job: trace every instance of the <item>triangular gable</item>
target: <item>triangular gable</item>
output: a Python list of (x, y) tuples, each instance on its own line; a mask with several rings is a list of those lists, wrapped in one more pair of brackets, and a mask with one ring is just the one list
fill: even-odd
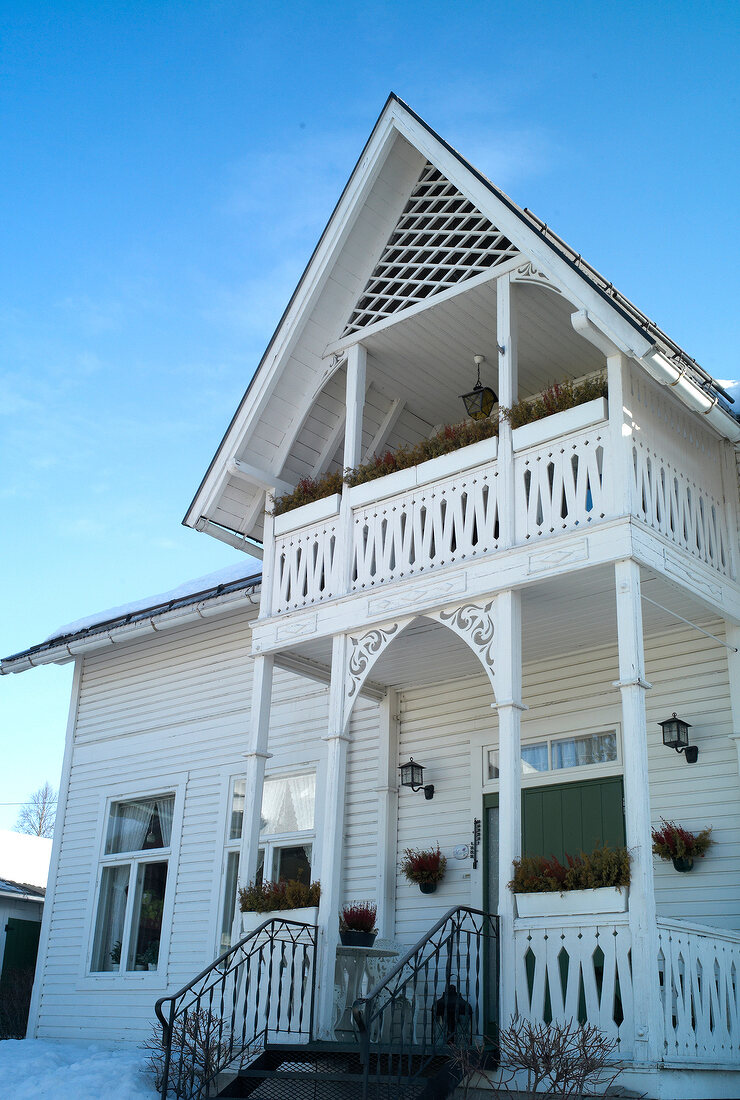
[[(337, 370), (347, 344), (411, 311), (486, 277), (489, 270), (520, 262), (536, 269), (536, 277), (559, 289), (587, 323), (605, 333), (611, 345), (641, 362), (650, 375), (662, 369), (673, 385), (677, 373), (700, 393), (699, 411), (706, 413), (729, 438), (738, 439), (738, 429), (726, 409), (710, 407), (725, 392), (709, 375), (531, 212), (516, 205), (394, 95), (390, 96), (251, 382), (192, 501), (184, 522), (244, 548), (244, 535), (260, 539), (265, 487), (278, 485), (300, 429), (328, 379)], [(456, 238), (435, 216), (445, 211), (411, 210), (409, 197), (429, 173), (428, 184), (442, 188), (441, 202), (459, 203), (460, 215), (470, 214), (472, 234), (481, 233), (478, 244), (469, 238), (465, 258), (455, 250)], [(436, 278), (425, 268), (425, 244), (448, 250), (448, 263)], [(381, 206), (388, 188), (387, 164), (399, 169), (391, 183), (393, 211), (387, 201), (378, 218), (374, 189), (377, 181)], [(654, 369), (644, 357), (656, 351), (664, 357), (664, 367)], [(417, 231), (428, 218), (429, 240)], [(372, 231), (390, 213), (375, 241)], [(359, 272), (363, 256), (369, 265)]]
[(369, 280), (360, 296), (342, 335), (347, 335), (409, 307), (502, 263), (518, 254), (518, 249), (431, 163), (427, 162)]

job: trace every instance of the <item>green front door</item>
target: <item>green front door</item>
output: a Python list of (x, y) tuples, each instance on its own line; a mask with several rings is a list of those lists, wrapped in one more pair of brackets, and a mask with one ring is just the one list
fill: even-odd
[[(565, 855), (592, 851), (595, 846), (604, 844), (616, 847), (625, 845), (625, 831), (623, 801), (623, 781), (621, 775), (584, 781), (524, 788), (522, 792), (522, 854), (553, 856), (564, 862)], [(483, 852), (486, 874), (485, 904), (490, 913), (498, 910), (498, 793), (484, 796), (484, 819)]]
[(624, 846), (625, 840), (622, 776), (530, 788), (522, 791), (522, 854), (553, 856), (564, 862), (566, 854), (576, 855), (581, 852), (591, 852), (596, 846), (607, 845), (614, 847)]
[[(524, 855), (554, 855), (563, 862), (566, 855), (592, 851), (596, 845), (624, 846), (625, 838), (622, 776), (524, 788), (522, 792), (522, 851)], [(483, 817), (483, 859), (485, 874), (484, 907), (491, 913), (498, 912), (499, 896), (498, 886), (499, 858), (498, 836), (499, 798), (497, 793), (484, 796)], [(492, 992), (498, 985), (494, 958), (489, 958), (487, 967), (486, 1034), (495, 1034), (495, 996)]]

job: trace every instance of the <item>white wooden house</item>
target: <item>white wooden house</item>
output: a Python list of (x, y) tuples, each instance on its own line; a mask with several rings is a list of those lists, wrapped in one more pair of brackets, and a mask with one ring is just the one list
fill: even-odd
[[(262, 576), (218, 578), (200, 591), (93, 622), (2, 662), (6, 673), (44, 662), (75, 660), (75, 675), (52, 864), (53, 902), (45, 911), (31, 1025), (36, 1036), (139, 1039), (148, 1029), (155, 1000), (185, 984), (231, 942), (236, 883), (253, 880), (259, 861), (272, 875), (307, 864), (322, 884), (315, 972), (314, 1034), (328, 1041), (335, 1035), (338, 910), (347, 898), (376, 899), (380, 934), (399, 949), (414, 946), (453, 907), (497, 913), (500, 973), (481, 977), (490, 1003), (480, 1012), (505, 1022), (515, 1012), (538, 1020), (584, 1016), (618, 1040), (628, 1083), (654, 1097), (716, 1097), (740, 1094), (740, 612), (737, 453), (740, 425), (721, 386), (542, 222), (498, 190), (397, 98), (391, 95), (184, 520), (186, 524), (262, 558)], [(606, 376), (609, 395), (515, 429), (503, 418), (495, 436), (272, 517), (269, 503), (307, 478), (355, 467), (375, 454), (417, 444), (465, 415), (459, 396), (474, 383), (477, 355), (485, 384), (507, 408), (560, 380)], [(633, 859), (625, 911), (573, 913), (520, 917), (508, 884), (524, 831), (527, 851), (572, 851), (598, 840), (625, 840)], [(715, 844), (689, 875), (653, 858), (650, 830), (663, 816), (696, 831), (711, 825)], [(438, 843), (449, 861), (438, 892), (424, 896), (398, 873), (403, 850)], [(696, 762), (664, 746), (659, 724), (675, 712), (689, 724)], [(433, 799), (399, 786), (399, 765), (410, 756), (423, 764)]]

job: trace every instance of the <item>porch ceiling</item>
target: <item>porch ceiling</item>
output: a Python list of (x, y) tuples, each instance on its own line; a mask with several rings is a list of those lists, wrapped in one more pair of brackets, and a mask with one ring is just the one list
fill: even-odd
[[(605, 566), (543, 581), (523, 590), (523, 660), (525, 664), (544, 662), (616, 644), (617, 630), (613, 567)], [(481, 675), (480, 663), (466, 644), (448, 629), (427, 618), (422, 617), (409, 626), (387, 649), (372, 668), (369, 678), (376, 683), (395, 688), (448, 681)], [(643, 619), (645, 635), (656, 635), (681, 625), (675, 614), (714, 633), (722, 628), (713, 613), (700, 601), (651, 571), (643, 569)], [(328, 667), (331, 657), (331, 639), (310, 641), (294, 649), (296, 653)], [(656, 607), (655, 602), (669, 611)]]
[[(416, 415), (433, 425), (461, 418), (460, 394), (471, 388), (475, 380), (474, 355), (479, 353), (487, 357), (481, 372), (483, 382), (498, 390), (498, 360), (496, 330), (496, 282), (492, 279), (364, 339), (369, 353), (367, 378), (390, 396), (402, 398)], [(556, 292), (522, 284), (514, 286), (519, 324), (519, 367), (521, 396), (528, 396), (565, 377), (578, 377), (604, 367), (604, 357), (574, 331), (570, 319), (575, 307)]]

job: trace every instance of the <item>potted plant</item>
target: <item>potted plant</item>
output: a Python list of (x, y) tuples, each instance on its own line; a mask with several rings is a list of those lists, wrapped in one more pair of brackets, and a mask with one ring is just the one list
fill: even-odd
[(377, 912), (377, 906), (370, 902), (353, 902), (343, 907), (340, 917), (340, 938), (343, 946), (362, 947), (372, 947), (377, 935), (375, 924)]
[(661, 827), (652, 829), (653, 853), (666, 861), (671, 861), (678, 872), (688, 872), (692, 870), (695, 857), (703, 857), (713, 842), (711, 834), (712, 830), (708, 827), (696, 834), (671, 821), (661, 818)]
[(291, 880), (267, 881), (253, 882), (239, 890), (239, 905), (242, 916), (242, 931), (245, 933), (253, 930), (270, 918), (286, 919), (312, 925), (317, 925), (320, 885), (318, 881), (307, 884), (298, 879)]
[(144, 964), (149, 971), (157, 971), (159, 948), (159, 940), (151, 940), (141, 955), (137, 957), (137, 962)]
[(401, 865), (401, 871), (409, 881), (418, 884), (421, 892), (427, 894), (435, 892), (438, 884), (444, 877), (447, 861), (437, 844), (436, 848), (423, 850), (419, 849), (406, 849)]
[(518, 916), (544, 916), (556, 914), (589, 914), (625, 911), (627, 904), (627, 889), (630, 879), (630, 856), (626, 848), (612, 848), (608, 846), (597, 847), (589, 854), (567, 855), (565, 864), (553, 856), (525, 856), (514, 862), (514, 875), (508, 886), (516, 895)]

